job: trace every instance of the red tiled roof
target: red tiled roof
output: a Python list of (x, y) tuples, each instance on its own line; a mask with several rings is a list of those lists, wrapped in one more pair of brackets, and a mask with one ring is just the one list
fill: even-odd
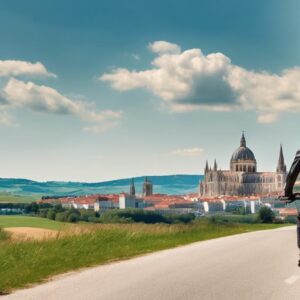
[(93, 194), (95, 195), (90, 195), (74, 197), (53, 198), (52, 198), (41, 200), (38, 202), (47, 203), (56, 203), (65, 204), (69, 203), (88, 204), (94, 204), (98, 199), (101, 201), (107, 201), (118, 202), (119, 200), (119, 195), (117, 194)]
[(297, 209), (295, 208), (281, 208), (278, 210), (280, 215), (289, 216), (296, 216), (297, 214)]

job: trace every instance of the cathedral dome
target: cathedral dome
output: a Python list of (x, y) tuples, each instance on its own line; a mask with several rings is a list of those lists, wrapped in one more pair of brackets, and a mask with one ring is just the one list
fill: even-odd
[(256, 172), (256, 160), (254, 155), (252, 151), (246, 146), (246, 142), (245, 137), (243, 132), (242, 137), (240, 143), (240, 147), (233, 152), (230, 163), (230, 167), (231, 171), (244, 172)]
[(244, 135), (243, 133), (241, 140), (239, 148), (235, 150), (232, 156), (231, 160), (236, 161), (246, 161), (244, 160), (251, 161), (256, 161), (255, 157), (252, 151), (247, 147), (246, 146), (246, 141)]
[(231, 159), (236, 161), (241, 160), (248, 160), (255, 161), (255, 157), (252, 151), (247, 147), (239, 147), (233, 154)]

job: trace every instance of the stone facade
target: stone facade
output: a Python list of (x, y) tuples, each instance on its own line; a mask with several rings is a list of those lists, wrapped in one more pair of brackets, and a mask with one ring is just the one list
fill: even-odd
[(151, 180), (150, 180), (146, 177), (144, 182), (143, 185), (143, 196), (151, 196), (153, 193), (153, 185)]
[(276, 172), (257, 172), (257, 163), (254, 154), (246, 145), (246, 140), (243, 133), (240, 143), (240, 146), (233, 154), (230, 161), (230, 170), (218, 170), (216, 161), (215, 160), (213, 168), (210, 168), (207, 162), (204, 172), (204, 180), (199, 183), (199, 195), (205, 197), (212, 197), (224, 195), (229, 196), (238, 196), (263, 195), (281, 191), (284, 187), (287, 173), (283, 155), (282, 146), (280, 148), (278, 163)]

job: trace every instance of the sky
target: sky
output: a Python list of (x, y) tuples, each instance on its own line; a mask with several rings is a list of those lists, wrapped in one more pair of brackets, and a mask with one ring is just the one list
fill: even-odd
[(120, 178), (148, 175), (179, 174), (202, 174), (206, 159), (212, 164), (215, 157), (221, 169), (228, 169), (231, 155), (238, 145), (243, 130), (248, 144), (256, 156), (259, 171), (275, 171), (281, 142), (288, 168), (300, 143), (300, 134), (298, 130), (300, 111), (300, 33), (299, 26), (300, 2), (296, 0), (229, 0), (225, 1), (123, 0), (98, 1), (44, 0), (3, 0), (0, 5), (0, 177), (26, 178), (43, 181), (54, 180), (95, 182)]

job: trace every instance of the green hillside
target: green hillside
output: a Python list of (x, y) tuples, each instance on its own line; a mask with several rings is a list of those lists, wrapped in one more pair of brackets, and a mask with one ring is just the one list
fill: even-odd
[[(40, 182), (24, 179), (20, 179), (0, 178), (0, 202), (30, 202), (40, 198), (42, 196), (52, 196), (56, 195), (61, 196), (71, 195), (71, 196), (102, 193), (104, 194), (113, 193), (128, 192), (131, 178), (122, 179), (103, 182), (92, 183), (78, 182), (62, 182), (56, 181)], [(197, 192), (199, 181), (204, 177), (199, 175), (168, 175), (164, 176), (147, 176), (154, 183), (154, 193), (169, 194), (178, 194), (195, 193)], [(142, 185), (145, 177), (135, 177), (136, 193), (142, 193)]]
[(39, 199), (39, 196), (37, 195), (18, 195), (9, 193), (1, 192), (0, 195), (0, 203), (30, 203)]

